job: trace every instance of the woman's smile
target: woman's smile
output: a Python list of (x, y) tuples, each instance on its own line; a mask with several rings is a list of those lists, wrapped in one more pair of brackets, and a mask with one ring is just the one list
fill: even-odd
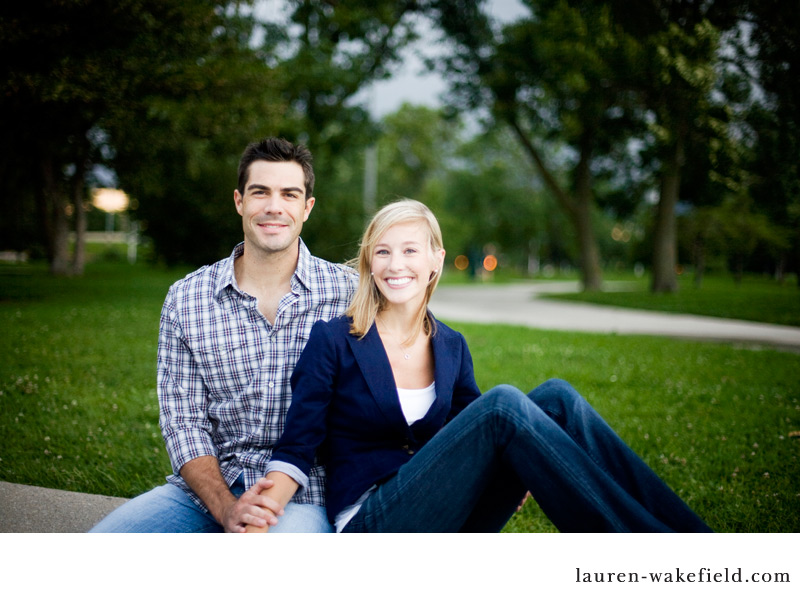
[(413, 278), (408, 276), (404, 277), (392, 277), (386, 278), (386, 283), (392, 288), (404, 288), (413, 281)]

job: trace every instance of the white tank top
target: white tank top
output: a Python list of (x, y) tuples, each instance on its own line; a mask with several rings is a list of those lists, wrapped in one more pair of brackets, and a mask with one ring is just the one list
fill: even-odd
[(409, 425), (424, 417), (435, 400), (435, 382), (425, 388), (411, 389), (397, 388), (398, 395), (402, 410)]

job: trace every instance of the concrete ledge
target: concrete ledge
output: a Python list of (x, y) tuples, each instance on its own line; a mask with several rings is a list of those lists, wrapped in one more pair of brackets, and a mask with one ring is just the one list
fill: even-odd
[(83, 533), (87, 531), (113, 510), (129, 499), (123, 498), (73, 492), (4, 482), (0, 482), (0, 532), (7, 533)]

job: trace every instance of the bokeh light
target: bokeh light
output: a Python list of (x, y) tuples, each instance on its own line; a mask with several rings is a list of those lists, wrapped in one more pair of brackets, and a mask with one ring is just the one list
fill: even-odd
[(92, 202), (95, 207), (109, 213), (118, 213), (127, 210), (130, 202), (127, 194), (121, 190), (109, 188), (97, 188), (92, 191)]

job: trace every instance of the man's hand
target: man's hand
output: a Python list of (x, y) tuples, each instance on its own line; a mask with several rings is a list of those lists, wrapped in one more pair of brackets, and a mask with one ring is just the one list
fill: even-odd
[(226, 532), (235, 533), (244, 533), (250, 531), (257, 531), (264, 532), (268, 531), (269, 527), (277, 524), (279, 516), (283, 514), (283, 506), (264, 493), (274, 486), (274, 482), (265, 478), (260, 478), (254, 485), (231, 504), (226, 507), (222, 516), (222, 526)]
[[(270, 488), (269, 497), (266, 497), (280, 509), (282, 515), (282, 510), (290, 501), (298, 489), (298, 485), (293, 479), (283, 472), (277, 471), (272, 471), (265, 477), (265, 481), (271, 483)], [(275, 522), (271, 522), (263, 527), (259, 527), (252, 524), (246, 527), (246, 532), (251, 533), (261, 533), (269, 531), (269, 525), (274, 525), (278, 522), (276, 517)], [(274, 513), (273, 507), (261, 508), (267, 513)]]
[(274, 480), (261, 478), (238, 499), (233, 494), (221, 474), (217, 458), (213, 456), (202, 456), (189, 461), (181, 468), (180, 473), (191, 489), (197, 494), (226, 532), (245, 532), (247, 525), (256, 526), (265, 531), (272, 525), (277, 524), (277, 516), (281, 515), (283, 506), (275, 500), (281, 501), (278, 496), (269, 497), (264, 495), (264, 491), (273, 487)]

